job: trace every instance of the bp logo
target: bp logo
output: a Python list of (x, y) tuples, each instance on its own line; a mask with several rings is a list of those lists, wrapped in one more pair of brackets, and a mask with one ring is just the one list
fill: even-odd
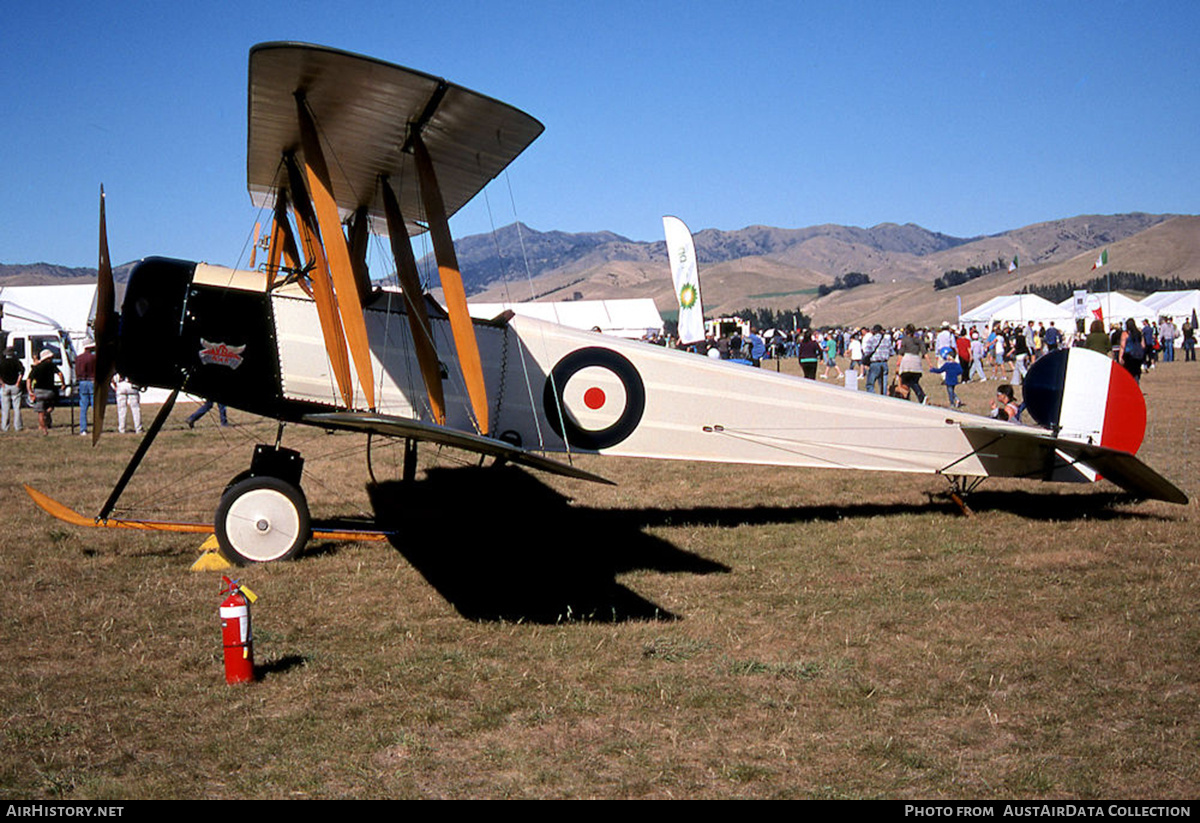
[(691, 309), (696, 305), (698, 298), (698, 291), (694, 285), (690, 284), (686, 284), (680, 289), (679, 296), (679, 303), (682, 309)]
[(591, 347), (577, 350), (563, 357), (554, 367), (544, 386), (543, 407), (551, 428), (572, 447), (589, 450), (600, 450), (617, 445), (631, 435), (641, 420), (645, 406), (645, 388), (639, 373), (628, 359), (612, 350), (598, 347)]

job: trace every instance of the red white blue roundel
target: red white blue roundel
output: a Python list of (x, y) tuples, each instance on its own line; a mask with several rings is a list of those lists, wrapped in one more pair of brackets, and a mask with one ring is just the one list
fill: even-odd
[(590, 347), (577, 350), (565, 356), (555, 365), (546, 381), (543, 394), (543, 407), (551, 428), (572, 447), (590, 450), (600, 450), (614, 446), (623, 441), (635, 430), (643, 415), (645, 404), (644, 384), (637, 370), (627, 358), (610, 349)]
[(1145, 401), (1139, 385), (1127, 370), (1107, 356), (1087, 349), (1076, 347), (1053, 352), (1041, 358), (1031, 366), (1025, 380), (1024, 397), (1029, 414), (1041, 425), (1058, 430), (1061, 436), (1136, 454), (1143, 440), (1147, 421)]

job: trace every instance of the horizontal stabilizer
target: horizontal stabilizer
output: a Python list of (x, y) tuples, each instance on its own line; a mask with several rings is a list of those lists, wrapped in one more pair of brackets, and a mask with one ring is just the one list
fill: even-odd
[[(989, 475), (1011, 477), (1040, 477), (1044, 479), (1065, 480), (1064, 471), (1079, 467), (1093, 470), (1116, 485), (1141, 497), (1185, 505), (1189, 498), (1172, 483), (1132, 454), (1112, 448), (1055, 437), (1048, 432), (1002, 424), (982, 424), (978, 425), (962, 424), (961, 428), (975, 450), (975, 454), (987, 469)], [(1078, 472), (1081, 480), (1088, 479), (1084, 472)], [(953, 474), (952, 468), (948, 467), (942, 473)], [(1070, 464), (1064, 464), (1064, 456), (1070, 460)]]
[(424, 423), (407, 418), (364, 412), (334, 412), (305, 415), (300, 422), (330, 429), (364, 432), (396, 437), (402, 437), (454, 447), (563, 476), (611, 485), (616, 485), (605, 478), (570, 465), (535, 453), (500, 440)]
[(1058, 444), (1060, 450), (1097, 471), (1105, 478), (1124, 489), (1143, 497), (1184, 505), (1189, 502), (1187, 495), (1168, 480), (1130, 453), (1100, 446), (1059, 439)]

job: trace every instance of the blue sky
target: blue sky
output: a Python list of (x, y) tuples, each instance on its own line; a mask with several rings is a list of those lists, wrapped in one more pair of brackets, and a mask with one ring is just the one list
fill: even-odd
[(519, 218), (537, 230), (612, 231), (639, 240), (661, 239), (661, 214), (676, 213), (694, 229), (911, 222), (949, 234), (970, 237), (1077, 214), (1137, 211), (1195, 213), (1200, 183), (1200, 49), (1200, 3), (1190, 2), (639, 2), (361, 2), (349, 3), (40, 3), (6, 10), (0, 36), (0, 97), (5, 103), (0, 138), (0, 262), (95, 266), (98, 186), (107, 189), (110, 243), (116, 262), (158, 254), (236, 264), (258, 217), (245, 187), (246, 75), (249, 46), (267, 40), (313, 41), (436, 74), (524, 109), (547, 125), (545, 134), (492, 187), (451, 221), (457, 236), (488, 231)]

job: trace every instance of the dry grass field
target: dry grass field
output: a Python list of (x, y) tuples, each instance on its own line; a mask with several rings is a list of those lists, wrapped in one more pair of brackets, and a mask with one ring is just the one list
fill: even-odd
[[(221, 663), (218, 575), (189, 572), (199, 538), (70, 528), (36, 510), (20, 489), (24, 481), (87, 513), (97, 511), (137, 439), (110, 433), (97, 449), (58, 429), (50, 436), (0, 434), (4, 523), (0, 564), (6, 594), (0, 646), (0, 796), (6, 799), (249, 798), (1193, 798), (1200, 794), (1200, 566), (1196, 507), (1132, 501), (1104, 483), (1091, 488), (990, 481), (970, 499), (977, 516), (959, 516), (934, 477), (587, 459), (586, 466), (619, 482), (615, 488), (468, 464), (465, 457), (424, 449), (424, 470), (410, 489), (389, 482), (368, 490), (362, 437), (290, 429), (284, 440), (307, 455), (306, 489), (315, 514), (376, 514), (399, 529), (397, 544), (319, 543), (294, 562), (242, 570), (242, 580), (261, 597), (254, 609), (258, 684), (226, 687)], [(273, 439), (274, 425), (231, 412), (235, 428), (183, 427), (179, 408), (125, 497), (134, 515), (209, 518), (224, 482), (248, 464), (253, 441)], [(1200, 367), (1176, 362), (1145, 377), (1150, 421), (1143, 457), (1195, 497)], [(971, 409), (986, 410), (992, 383), (963, 389)]]

